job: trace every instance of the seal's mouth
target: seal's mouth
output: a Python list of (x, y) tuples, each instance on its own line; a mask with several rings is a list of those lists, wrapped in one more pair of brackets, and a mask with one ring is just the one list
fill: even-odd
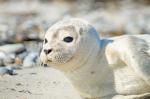
[(48, 65), (42, 62), (41, 61), (41, 66), (44, 67), (48, 67)]
[(47, 64), (43, 64), (44, 67), (48, 67), (48, 65)]
[(48, 62), (52, 62), (52, 60), (47, 60)]

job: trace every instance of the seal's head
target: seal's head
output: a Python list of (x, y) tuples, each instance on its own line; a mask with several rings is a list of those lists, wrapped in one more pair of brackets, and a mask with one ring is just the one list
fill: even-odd
[(63, 20), (55, 24), (51, 27), (48, 30), (45, 35), (44, 41), (43, 44), (43, 48), (40, 57), (42, 62), (45, 64), (56, 67), (57, 68), (67, 69), (76, 68), (75, 65), (81, 63), (89, 57), (91, 50), (93, 50), (98, 42), (99, 38), (97, 33), (95, 29), (87, 22), (83, 20), (79, 19), (72, 19), (68, 20)]

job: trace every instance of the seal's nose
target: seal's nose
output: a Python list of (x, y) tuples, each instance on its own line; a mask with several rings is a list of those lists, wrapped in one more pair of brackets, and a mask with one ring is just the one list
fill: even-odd
[(52, 49), (44, 49), (44, 53), (47, 54), (51, 53), (52, 51)]

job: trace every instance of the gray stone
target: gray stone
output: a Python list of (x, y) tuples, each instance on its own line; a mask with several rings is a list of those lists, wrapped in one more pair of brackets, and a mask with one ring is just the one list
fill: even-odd
[(23, 67), (32, 67), (36, 65), (36, 61), (38, 56), (38, 53), (36, 52), (30, 52), (25, 58), (23, 62)]
[(0, 64), (1, 66), (4, 65), (4, 61), (6, 58), (7, 57), (5, 53), (4, 52), (0, 52)]
[(6, 45), (0, 46), (0, 51), (2, 51), (8, 53), (19, 53), (27, 49), (25, 47), (23, 44), (8, 44)]
[(0, 76), (2, 76), (6, 74), (13, 75), (17, 73), (15, 73), (13, 68), (10, 67), (12, 66), (8, 66), (6, 67), (0, 67)]
[(7, 56), (3, 61), (5, 65), (9, 65), (14, 63), (15, 61), (15, 54), (13, 53), (9, 54), (7, 54)]

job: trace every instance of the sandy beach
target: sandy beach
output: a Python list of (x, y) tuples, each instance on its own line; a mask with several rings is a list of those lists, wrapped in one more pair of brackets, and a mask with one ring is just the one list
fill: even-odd
[(19, 70), (16, 71), (17, 75), (9, 76), (11, 75), (4, 75), (4, 76), (0, 78), (0, 99), (81, 99), (77, 92), (76, 91), (71, 84), (63, 74), (56, 70), (48, 67), (44, 68), (45, 67), (34, 67), (36, 68), (31, 68)]

